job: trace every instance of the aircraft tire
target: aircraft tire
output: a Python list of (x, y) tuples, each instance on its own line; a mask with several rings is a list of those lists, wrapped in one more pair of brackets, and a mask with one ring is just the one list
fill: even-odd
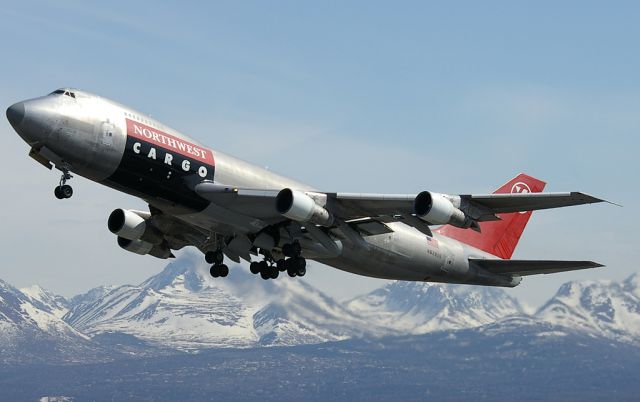
[(205, 253), (205, 261), (210, 264), (215, 264), (219, 265), (223, 263), (224, 259), (224, 254), (220, 251), (209, 251)]
[(257, 262), (251, 262), (250, 267), (250, 272), (255, 275), (260, 273), (260, 264)]
[(54, 189), (54, 194), (57, 199), (64, 199), (64, 195), (62, 193), (61, 188), (60, 186), (56, 186)]
[(208, 264), (212, 264), (216, 261), (214, 261), (214, 255), (213, 257), (214, 252), (212, 251), (207, 251), (204, 256), (205, 260)]
[(220, 276), (219, 270), (217, 265), (213, 265), (210, 269), (210, 275), (214, 278), (216, 278)]
[(268, 264), (266, 261), (260, 261), (259, 264), (260, 272), (268, 272), (269, 265)]
[(223, 264), (219, 266), (219, 269), (220, 277), (227, 277), (229, 273), (229, 269), (227, 265)]
[(266, 280), (270, 279), (270, 276), (267, 270), (261, 270), (260, 275), (262, 278), (262, 279)]
[(294, 257), (294, 251), (293, 246), (291, 243), (287, 243), (282, 247), (282, 251), (285, 256), (288, 257)]
[(71, 186), (69, 185), (64, 185), (60, 187), (60, 191), (63, 197), (67, 199), (72, 197), (73, 193), (73, 190)]
[(271, 266), (269, 270), (270, 278), (273, 279), (277, 279), (279, 275), (280, 271), (279, 270), (276, 266)]

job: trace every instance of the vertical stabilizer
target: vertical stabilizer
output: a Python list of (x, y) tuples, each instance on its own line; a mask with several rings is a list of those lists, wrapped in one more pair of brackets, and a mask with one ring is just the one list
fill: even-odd
[[(447, 224), (436, 231), (442, 235), (459, 241), (504, 259), (510, 259), (531, 216), (532, 212), (518, 212), (498, 215), (502, 220), (483, 222), (479, 224), (481, 229), (480, 233), (469, 229), (462, 229)], [(494, 192), (494, 194), (540, 192), (544, 189), (546, 183), (525, 174), (520, 174)]]

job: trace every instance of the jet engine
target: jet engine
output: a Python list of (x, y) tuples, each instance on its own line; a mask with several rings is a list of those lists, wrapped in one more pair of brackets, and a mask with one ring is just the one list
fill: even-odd
[(279, 213), (288, 218), (300, 222), (309, 222), (323, 226), (331, 226), (333, 223), (333, 217), (331, 213), (321, 206), (317, 204), (315, 200), (306, 193), (286, 188), (279, 192), (276, 198), (276, 208)]
[(110, 215), (108, 219), (108, 227), (111, 232), (122, 238), (132, 240), (142, 240), (150, 244), (162, 244), (163, 237), (154, 231), (153, 228), (147, 225), (147, 220), (152, 216), (147, 212), (119, 209), (115, 209)]
[(474, 223), (473, 219), (469, 218), (463, 211), (459, 209), (460, 202), (459, 197), (453, 197), (442, 194), (423, 191), (417, 195), (414, 201), (414, 212), (419, 218), (432, 224), (439, 225), (449, 224), (461, 228), (470, 228)]
[(118, 235), (117, 241), (119, 246), (123, 249), (130, 252), (141, 255), (151, 255), (158, 258), (163, 259), (172, 258), (174, 257), (170, 249), (165, 247), (161, 246), (154, 245), (145, 241), (139, 240), (132, 240), (119, 236)]

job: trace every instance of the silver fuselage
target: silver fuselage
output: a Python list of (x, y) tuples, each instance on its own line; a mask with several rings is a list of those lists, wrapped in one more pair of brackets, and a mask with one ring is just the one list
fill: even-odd
[[(50, 95), (21, 102), (11, 107), (15, 116), (10, 119), (15, 129), (41, 159), (50, 161), (58, 168), (64, 167), (89, 179), (145, 200), (155, 208), (201, 230), (230, 235), (250, 232), (256, 229), (254, 219), (250, 216), (234, 214), (202, 198), (195, 193), (194, 186), (205, 179), (231, 186), (256, 189), (277, 190), (288, 188), (305, 191), (314, 190), (311, 186), (295, 181), (208, 147), (144, 114), (110, 100), (78, 90), (73, 90), (74, 97), (63, 94)], [(489, 274), (469, 265), (468, 257), (496, 259), (496, 257), (452, 239), (434, 233), (434, 241), (427, 241), (424, 234), (410, 226), (397, 222), (387, 224), (391, 232), (364, 237), (366, 247), (336, 240), (341, 251), (338, 255), (327, 256), (317, 251), (320, 247), (307, 241), (303, 246), (305, 255), (330, 266), (360, 275), (390, 279), (516, 286), (520, 279)], [(163, 133), (155, 141), (170, 142), (172, 147), (181, 146), (181, 152), (176, 152), (142, 141), (130, 134), (136, 129), (143, 141), (145, 135), (153, 136), (155, 132)], [(214, 161), (206, 160), (203, 149), (212, 153)]]

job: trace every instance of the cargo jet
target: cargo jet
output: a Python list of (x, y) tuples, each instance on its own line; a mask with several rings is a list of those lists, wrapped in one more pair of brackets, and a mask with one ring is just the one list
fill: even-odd
[(603, 200), (578, 192), (542, 193), (545, 183), (522, 173), (491, 194), (471, 194), (455, 195), (424, 191), (417, 194), (367, 194), (324, 192), (212, 149), (144, 114), (108, 99), (81, 90), (62, 88), (44, 96), (14, 104), (5, 111), (9, 122), (30, 148), (29, 156), (50, 170), (54, 167), (63, 174), (53, 193), (59, 199), (68, 199), (74, 194), (69, 182), (73, 173), (144, 200), (150, 206), (148, 211), (115, 209), (108, 218), (108, 229), (116, 235), (118, 245), (129, 252), (161, 258), (173, 258), (173, 251), (188, 246), (196, 246), (210, 265), (211, 277), (225, 277), (230, 273), (224, 259), (250, 262), (250, 271), (264, 279), (275, 279), (284, 271), (291, 277), (306, 275), (306, 258), (352, 273), (377, 278), (512, 287), (518, 285), (524, 276), (598, 267), (603, 265), (589, 261), (510, 260), (532, 211), (599, 202)]

